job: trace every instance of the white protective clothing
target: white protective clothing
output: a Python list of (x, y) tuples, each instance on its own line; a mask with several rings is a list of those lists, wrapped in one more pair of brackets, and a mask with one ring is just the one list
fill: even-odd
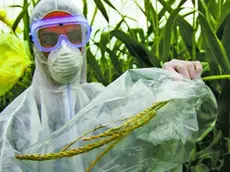
[[(13, 163), (10, 157), (16, 152), (20, 152), (44, 137), (48, 136), (67, 122), (84, 107), (104, 88), (102, 84), (96, 83), (86, 83), (86, 55), (84, 51), (82, 57), (83, 62), (79, 61), (83, 66), (76, 64), (78, 67), (74, 69), (77, 70), (82, 69), (78, 73), (78, 78), (69, 84), (64, 85), (54, 81), (51, 75), (57, 75), (52, 71), (50, 72), (47, 64), (42, 61), (46, 57), (34, 46), (35, 59), (36, 67), (31, 86), (29, 87), (8, 106), (0, 115), (0, 172), (8, 172), (21, 171), (17, 164)], [(69, 1), (57, 0), (41, 0), (34, 9), (31, 16), (31, 22), (35, 21), (42, 18), (47, 14), (53, 11), (59, 10), (60, 11), (64, 11), (74, 15), (82, 15), (79, 9), (76, 1), (68, 0)], [(71, 65), (75, 61), (80, 59), (74, 59), (70, 54)], [(79, 52), (75, 53), (79, 56)]]

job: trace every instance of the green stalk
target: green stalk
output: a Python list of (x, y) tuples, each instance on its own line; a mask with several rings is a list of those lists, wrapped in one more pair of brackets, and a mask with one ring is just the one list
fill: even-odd
[[(31, 55), (30, 58), (32, 58), (32, 61), (34, 56), (32, 55), (34, 54), (33, 51), (33, 47), (32, 43), (31, 43), (29, 38), (30, 26), (30, 19), (28, 11), (28, 7), (27, 6), (27, 10), (24, 14), (22, 20), (23, 18), (24, 28), (23, 37), (27, 44), (28, 44), (29, 50)], [(26, 0), (24, 0), (23, 5), (24, 8), (28, 3), (28, 1)]]
[(155, 1), (156, 11), (156, 55), (159, 59), (160, 58), (159, 55), (160, 57), (159, 48), (159, 41), (160, 43), (159, 36), (159, 28), (158, 13), (158, 4), (157, 6), (158, 1), (157, 0)]
[(217, 80), (226, 79), (230, 79), (230, 75), (216, 75), (212, 76), (209, 76), (201, 78), (205, 81)]
[[(196, 12), (194, 12), (193, 15), (193, 27), (192, 42), (192, 58), (194, 62), (196, 59), (196, 40), (195, 35), (197, 30), (196, 17)], [(195, 10), (197, 10), (198, 9), (197, 4), (198, 3), (197, 0), (195, 0), (194, 5)]]
[(99, 8), (95, 7), (94, 10), (93, 16), (90, 24), (92, 26), (94, 22), (98, 9)]

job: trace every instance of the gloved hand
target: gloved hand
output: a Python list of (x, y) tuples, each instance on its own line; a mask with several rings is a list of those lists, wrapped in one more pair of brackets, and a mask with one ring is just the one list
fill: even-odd
[(201, 63), (198, 61), (187, 61), (174, 59), (170, 61), (163, 64), (162, 68), (166, 70), (170, 71), (176, 74), (180, 74), (184, 77), (188, 79), (195, 79), (201, 76), (202, 71), (203, 69)]

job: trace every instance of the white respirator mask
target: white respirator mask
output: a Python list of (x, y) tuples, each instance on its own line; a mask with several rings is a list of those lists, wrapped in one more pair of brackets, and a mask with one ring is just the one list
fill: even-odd
[(48, 69), (52, 78), (56, 81), (62, 84), (68, 84), (80, 78), (83, 65), (83, 57), (81, 51), (77, 48), (72, 48), (64, 44), (65, 45), (62, 44), (57, 50), (51, 51), (49, 55), (48, 56), (47, 62), (48, 66)]

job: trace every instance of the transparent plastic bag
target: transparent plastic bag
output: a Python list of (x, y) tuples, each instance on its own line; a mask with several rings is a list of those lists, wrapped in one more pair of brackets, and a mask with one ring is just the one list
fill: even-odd
[[(11, 159), (24, 171), (56, 172), (59, 171), (71, 171), (84, 172), (90, 165), (113, 142), (84, 153), (78, 155), (58, 159), (41, 161), (25, 160), (18, 160), (13, 155), (58, 153), (67, 145), (76, 139), (88, 133), (85, 137), (90, 137), (104, 132), (109, 129), (116, 127), (122, 124), (127, 120), (149, 107), (156, 102), (169, 100), (169, 102), (158, 110), (155, 116), (145, 125), (134, 130), (122, 139), (110, 150), (103, 155), (90, 171), (95, 172), (146, 172), (155, 171), (159, 172), (168, 171), (177, 171), (182, 169), (181, 167), (184, 162), (188, 161), (189, 156), (195, 145), (197, 139), (204, 133), (211, 129), (211, 125), (215, 120), (217, 113), (216, 101), (214, 96), (210, 90), (201, 79), (193, 80), (184, 79), (175, 81), (171, 73), (161, 69), (153, 68), (143, 69), (129, 70), (116, 80), (105, 88), (102, 92), (68, 122), (50, 136), (42, 140), (38, 140), (35, 144), (20, 152), (16, 150), (11, 154)], [(85, 142), (82, 138), (69, 147), (63, 154), (69, 154), (75, 149), (109, 138), (105, 137)], [(32, 133), (34, 137), (40, 133)], [(9, 150), (5, 150), (9, 155)]]

